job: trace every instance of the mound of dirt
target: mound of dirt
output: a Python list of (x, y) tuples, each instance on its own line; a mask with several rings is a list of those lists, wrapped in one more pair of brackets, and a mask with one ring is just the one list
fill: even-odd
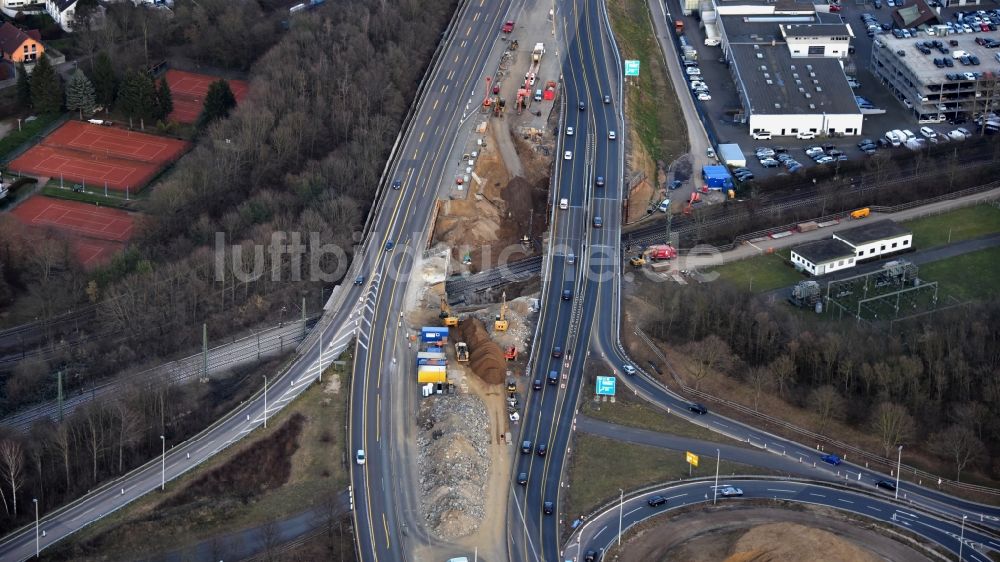
[(463, 341), (468, 344), (470, 355), (469, 368), (481, 379), (488, 384), (500, 384), (505, 381), (506, 373), (506, 362), (502, 350), (490, 337), (482, 321), (475, 318), (465, 318), (455, 330), (455, 341)]
[(822, 559), (829, 561), (877, 562), (877, 558), (870, 552), (830, 532), (824, 530), (792, 523), (774, 523), (757, 526), (749, 530), (740, 537), (733, 546), (732, 554), (726, 558), (726, 562), (810, 562), (816, 559), (817, 553), (823, 553)]
[(490, 423), (486, 408), (481, 399), (473, 394), (433, 396), (421, 402), (418, 418), (419, 431), (417, 441), (420, 454), (418, 459), (422, 504), (429, 530), (439, 538), (450, 540), (469, 535), (477, 530), (485, 515), (486, 484), (490, 470)]

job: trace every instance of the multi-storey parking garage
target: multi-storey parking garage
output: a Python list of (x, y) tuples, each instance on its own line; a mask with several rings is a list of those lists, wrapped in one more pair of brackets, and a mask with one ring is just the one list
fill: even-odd
[(997, 87), (997, 80), (1000, 69), (999, 49), (984, 46), (985, 40), (975, 41), (984, 36), (968, 34), (943, 36), (931, 36), (918, 31), (916, 37), (898, 38), (892, 35), (879, 36), (872, 48), (871, 71), (923, 122), (938, 122), (972, 117), (979, 113), (995, 110), (1000, 104), (1000, 91)]

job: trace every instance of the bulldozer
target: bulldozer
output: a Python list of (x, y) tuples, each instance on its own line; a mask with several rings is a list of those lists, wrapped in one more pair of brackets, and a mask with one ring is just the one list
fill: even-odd
[(508, 361), (515, 361), (518, 356), (518, 352), (516, 346), (511, 346), (505, 350), (505, 359)]
[(440, 309), (439, 318), (441, 318), (445, 327), (457, 327), (459, 319), (453, 315), (445, 297), (443, 295), (440, 300)]
[(467, 344), (464, 342), (455, 342), (456, 358), (457, 362), (469, 362), (469, 352)]
[(506, 318), (507, 309), (506, 300), (506, 294), (505, 291), (502, 295), (502, 304), (499, 313), (495, 317), (494, 330), (497, 331), (504, 332), (508, 330), (509, 324), (508, 320)]

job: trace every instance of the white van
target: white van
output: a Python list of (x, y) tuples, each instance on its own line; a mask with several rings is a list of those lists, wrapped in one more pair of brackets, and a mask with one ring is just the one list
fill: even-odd
[(902, 130), (893, 130), (893, 132), (899, 140), (900, 144), (905, 143), (908, 137), (904, 133)]
[(902, 132), (904, 136), (903, 137), (904, 142), (912, 140), (917, 138), (916, 134), (909, 130), (903, 130)]
[(566, 198), (561, 198), (559, 202), (559, 209), (564, 210), (568, 209), (568, 199)]
[(887, 131), (884, 136), (889, 143), (894, 147), (900, 146), (901, 142), (899, 138), (894, 131)]
[(754, 131), (751, 135), (753, 139), (758, 140), (772, 140), (772, 134), (770, 131), (762, 130)]
[(670, 203), (670, 199), (668, 198), (666, 199), (665, 199), (660, 203), (658, 207), (658, 211), (665, 213), (667, 213), (669, 209)]

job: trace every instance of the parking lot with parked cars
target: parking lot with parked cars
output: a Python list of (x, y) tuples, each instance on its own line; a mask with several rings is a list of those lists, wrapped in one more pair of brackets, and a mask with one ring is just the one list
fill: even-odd
[[(831, 138), (809, 135), (774, 138), (766, 130), (751, 134), (746, 124), (735, 122), (733, 116), (741, 103), (721, 48), (706, 46), (696, 18), (674, 14), (668, 17), (683, 19), (685, 23), (685, 43), (697, 51), (697, 61), (682, 61), (692, 97), (706, 115), (719, 143), (738, 143), (748, 158), (746, 166), (732, 170), (737, 182), (745, 182), (777, 175), (794, 173), (812, 166), (837, 166), (846, 161), (867, 158), (881, 150), (902, 149), (918, 150), (929, 145), (961, 142), (971, 136), (970, 128), (975, 128), (974, 117), (1000, 131), (1000, 116), (970, 116), (970, 123), (964, 126), (961, 119), (956, 122), (918, 123), (911, 104), (893, 94), (869, 70), (873, 41), (886, 33), (901, 37), (916, 34), (916, 30), (893, 29), (890, 9), (901, 4), (899, 0), (870, 0), (862, 4), (833, 2), (842, 20), (850, 24), (855, 32), (846, 66), (850, 84), (860, 108), (885, 110), (880, 114), (866, 114), (863, 123), (863, 135)], [(1000, 10), (971, 11), (966, 9), (941, 8), (941, 19), (953, 34), (977, 34), (977, 45), (1000, 50)], [(957, 58), (942, 54), (942, 49), (950, 49), (947, 36), (939, 38), (929, 36), (917, 49), (938, 55), (942, 68), (951, 63), (957, 70), (976, 69), (996, 69), (1000, 55), (989, 61)]]

